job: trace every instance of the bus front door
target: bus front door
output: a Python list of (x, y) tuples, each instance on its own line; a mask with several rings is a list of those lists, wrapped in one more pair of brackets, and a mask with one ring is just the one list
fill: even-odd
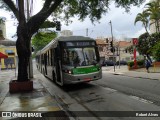
[(57, 47), (55, 50), (55, 58), (56, 56), (55, 61), (56, 75), (56, 79), (57, 77), (56, 82), (56, 83), (62, 86), (63, 86), (62, 72), (61, 64), (60, 53), (59, 55), (60, 51)]

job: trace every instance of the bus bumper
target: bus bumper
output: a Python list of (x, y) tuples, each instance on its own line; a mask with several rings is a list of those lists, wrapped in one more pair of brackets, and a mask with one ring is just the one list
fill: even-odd
[(97, 72), (86, 74), (81, 74), (75, 75), (71, 74), (63, 73), (63, 80), (64, 84), (74, 84), (84, 82), (88, 82), (101, 79), (102, 77), (102, 70), (100, 70)]

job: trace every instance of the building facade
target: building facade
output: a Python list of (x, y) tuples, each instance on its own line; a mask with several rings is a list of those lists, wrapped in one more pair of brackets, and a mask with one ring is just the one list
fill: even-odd
[[(0, 26), (0, 39), (3, 39), (6, 38), (6, 23), (4, 22), (5, 23), (1, 23)], [(3, 18), (2, 17), (2, 19), (3, 19)], [(5, 18), (4, 17), (4, 19), (5, 19)], [(2, 37), (3, 37), (4, 38), (2, 38)]]
[[(97, 41), (96, 42), (98, 46), (100, 57), (105, 59), (106, 60), (113, 60), (111, 61), (115, 60), (116, 56), (115, 58), (115, 54), (114, 56), (113, 54), (110, 49), (111, 49), (110, 46), (110, 42), (113, 41), (109, 38), (99, 38), (95, 40)], [(115, 44), (115, 42), (112, 43)]]
[(0, 61), (1, 65), (1, 69), (5, 69), (16, 68), (17, 64), (17, 58), (16, 45), (15, 47), (16, 42), (15, 41), (5, 40), (0, 40), (0, 52), (8, 56), (8, 58), (1, 58)]
[(69, 30), (64, 30), (62, 31), (61, 32), (61, 36), (72, 36), (73, 34), (73, 32)]
[[(113, 40), (110, 38), (106, 38), (100, 39), (101, 38), (97, 39), (96, 38), (96, 42), (98, 46), (99, 50), (100, 57), (106, 59), (104, 60), (119, 61), (130, 61), (134, 60), (134, 56), (133, 53), (129, 53), (131, 52), (127, 50), (128, 47), (133, 46), (132, 39), (129, 41), (130, 40), (126, 41), (125, 40), (121, 41), (117, 41), (116, 43), (114, 39), (113, 41), (113, 45), (115, 49), (115, 51), (113, 54), (111, 51), (110, 42)], [(141, 59), (139, 55), (138, 50), (136, 53), (137, 59)]]

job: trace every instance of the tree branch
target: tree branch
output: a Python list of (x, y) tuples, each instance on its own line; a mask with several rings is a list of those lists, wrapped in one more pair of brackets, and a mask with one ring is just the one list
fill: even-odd
[(55, 0), (55, 1), (52, 5), (50, 4), (54, 1), (52, 0), (46, 0), (44, 5), (40, 12), (35, 15), (32, 17), (30, 19), (27, 24), (28, 27), (30, 32), (30, 35), (32, 35), (40, 28), (41, 24), (43, 24), (44, 21), (50, 16), (52, 12), (54, 12), (61, 3), (63, 0)]
[(8, 6), (12, 11), (16, 17), (19, 22), (19, 15), (18, 10), (13, 2), (14, 1), (8, 0), (3, 0), (4, 3), (8, 5)]
[(39, 11), (42, 12), (46, 11), (49, 7), (51, 3), (53, 0), (45, 0), (45, 2), (43, 8)]
[(52, 12), (56, 10), (59, 5), (60, 5), (63, 0), (55, 0), (55, 3), (53, 4), (52, 5), (48, 10), (48, 13), (47, 11), (48, 14), (48, 18), (50, 16)]
[(22, 24), (20, 23), (24, 24), (26, 20), (24, 12), (24, 0), (18, 0), (19, 14), (19, 24)]

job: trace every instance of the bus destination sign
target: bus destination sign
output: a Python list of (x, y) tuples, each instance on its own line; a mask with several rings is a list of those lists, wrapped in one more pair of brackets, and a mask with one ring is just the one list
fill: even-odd
[(82, 42), (66, 42), (66, 46), (70, 47), (71, 46), (83, 46), (81, 47), (90, 46), (94, 46), (95, 44), (95, 42), (91, 41), (93, 42), (87, 42), (89, 41), (84, 42), (80, 41)]

